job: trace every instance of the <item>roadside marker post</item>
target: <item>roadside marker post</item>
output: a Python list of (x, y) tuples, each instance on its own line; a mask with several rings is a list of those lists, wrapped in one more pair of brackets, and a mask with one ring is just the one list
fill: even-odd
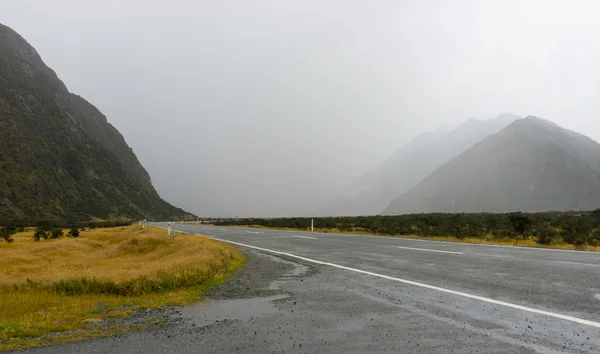
[(311, 219), (311, 232), (314, 232), (314, 219)]

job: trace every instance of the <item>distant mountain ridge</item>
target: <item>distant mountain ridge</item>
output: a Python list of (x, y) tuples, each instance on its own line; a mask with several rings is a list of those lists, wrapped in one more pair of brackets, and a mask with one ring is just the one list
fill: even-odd
[(150, 177), (122, 136), (98, 109), (81, 97), (71, 93), (53, 71), (46, 66), (35, 49), (13, 30), (0, 23), (0, 220), (38, 220), (42, 219), (85, 220), (95, 217), (104, 218), (115, 216), (134, 218), (183, 218), (186, 212), (169, 204), (161, 199), (152, 185)]
[(508, 212), (517, 211), (534, 212), (549, 211), (594, 210), (600, 208), (600, 144), (581, 134), (564, 129), (553, 123), (530, 115), (514, 122), (499, 132), (487, 137), (434, 171), (411, 190), (392, 201), (382, 214), (426, 213), (431, 212)]
[(360, 177), (335, 200), (328, 208), (328, 214), (335, 215), (366, 215), (379, 214), (395, 198), (406, 192), (415, 186), (424, 178), (437, 168), (487, 136), (496, 133), (514, 121), (522, 117), (507, 113), (490, 120), (469, 119), (457, 127), (452, 129), (444, 128), (431, 132), (423, 134), (402, 147), (396, 153), (381, 164)]

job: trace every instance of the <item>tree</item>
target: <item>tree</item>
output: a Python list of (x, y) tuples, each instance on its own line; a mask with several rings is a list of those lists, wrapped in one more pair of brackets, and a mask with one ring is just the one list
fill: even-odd
[(69, 232), (68, 231), (68, 236), (76, 238), (79, 237), (79, 229), (78, 231), (77, 227), (73, 226)]
[(51, 232), (51, 238), (56, 239), (57, 239), (63, 236), (63, 232), (61, 228), (53, 228)]

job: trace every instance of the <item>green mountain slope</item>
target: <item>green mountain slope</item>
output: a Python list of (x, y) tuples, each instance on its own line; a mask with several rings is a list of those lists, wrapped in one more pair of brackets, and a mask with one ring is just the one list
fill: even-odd
[(392, 214), (431, 212), (498, 212), (521, 211), (533, 212), (546, 211), (591, 210), (600, 208), (600, 144), (580, 134), (566, 130), (553, 123), (534, 117), (529, 117), (516, 121), (498, 133), (490, 136), (436, 170), (410, 191), (395, 199), (383, 213)]
[(95, 107), (82, 98), (69, 92), (64, 84), (51, 69), (46, 66), (36, 51), (19, 35), (9, 28), (0, 24), (0, 219), (21, 219), (30, 221), (44, 219), (75, 220), (87, 220), (93, 217), (105, 218), (112, 214), (132, 218), (181, 218), (187, 213), (162, 200), (153, 187), (149, 176), (121, 135)]

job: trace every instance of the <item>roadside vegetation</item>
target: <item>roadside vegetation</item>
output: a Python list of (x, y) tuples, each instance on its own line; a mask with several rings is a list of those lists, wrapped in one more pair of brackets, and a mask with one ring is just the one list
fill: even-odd
[[(0, 267), (2, 274), (0, 278), (0, 351), (56, 344), (124, 332), (132, 328), (92, 326), (104, 318), (124, 317), (137, 310), (184, 304), (201, 300), (203, 292), (209, 287), (223, 281), (244, 264), (244, 257), (240, 252), (225, 244), (200, 236), (178, 236), (174, 239), (167, 235), (166, 230), (150, 227), (144, 230), (138, 225), (134, 226), (100, 229), (53, 229), (47, 231), (36, 228), (10, 234), (11, 242), (0, 241)], [(45, 239), (41, 234), (37, 242), (34, 236), (37, 232), (47, 234)]]
[[(426, 238), (434, 240), (512, 245), (600, 251), (600, 210), (588, 212), (508, 213), (416, 214), (389, 216), (325, 217), (314, 218), (315, 231)], [(245, 226), (287, 229), (310, 230), (311, 218), (276, 218), (268, 219), (250, 218), (248, 219), (223, 219), (211, 221), (214, 225), (225, 226)]]

